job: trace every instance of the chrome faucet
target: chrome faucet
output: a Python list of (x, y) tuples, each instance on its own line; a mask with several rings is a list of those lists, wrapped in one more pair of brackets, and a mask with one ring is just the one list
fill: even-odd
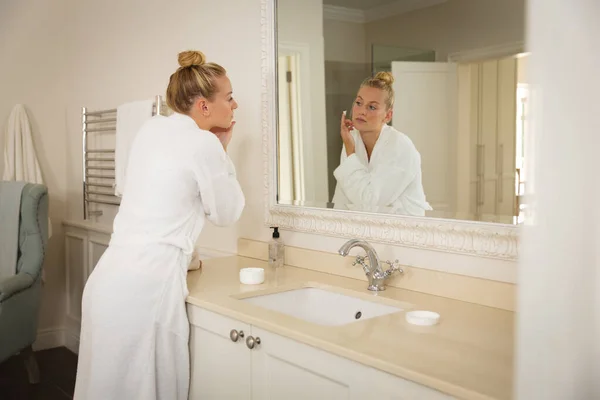
[[(350, 250), (355, 247), (359, 247), (365, 250), (367, 257), (357, 256), (352, 265), (361, 265), (369, 281), (368, 290), (375, 291), (381, 291), (385, 290), (385, 280), (395, 272), (403, 273), (403, 270), (399, 266), (397, 259), (393, 262), (380, 260), (375, 250), (370, 244), (363, 240), (351, 239), (342, 246), (337, 252), (344, 257), (348, 255)], [(385, 271), (384, 272), (381, 266), (381, 262), (390, 265), (390, 268)], [(368, 264), (364, 263), (368, 257)]]

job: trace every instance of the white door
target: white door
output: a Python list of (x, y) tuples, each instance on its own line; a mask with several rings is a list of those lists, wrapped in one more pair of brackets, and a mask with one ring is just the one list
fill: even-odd
[[(190, 360), (191, 364), (190, 389), (189, 400), (196, 400), (212, 399), (217, 400), (236, 400), (251, 399), (252, 371), (251, 353), (245, 345), (245, 339), (252, 329), (249, 325), (194, 306), (188, 306), (188, 313), (191, 324), (190, 339)], [(233, 341), (231, 337), (235, 338), (237, 333), (237, 341)], [(231, 330), (235, 330), (233, 336)]]
[(354, 370), (356, 363), (263, 330), (259, 328), (253, 327), (252, 336), (260, 339), (260, 344), (251, 351), (252, 357), (253, 385), (252, 389), (253, 399), (270, 400), (284, 399), (289, 400), (324, 399), (330, 400), (343, 399), (357, 399), (356, 394), (360, 392)]
[(422, 165), (423, 186), (428, 201), (435, 210), (427, 215), (443, 217), (454, 210), (455, 187), (453, 183), (455, 179), (456, 155), (454, 149), (456, 138), (455, 98), (456, 92), (456, 67), (454, 63), (432, 62), (392, 62), (392, 73), (394, 77), (395, 104), (392, 123), (393, 127), (407, 135), (412, 141), (421, 155)]

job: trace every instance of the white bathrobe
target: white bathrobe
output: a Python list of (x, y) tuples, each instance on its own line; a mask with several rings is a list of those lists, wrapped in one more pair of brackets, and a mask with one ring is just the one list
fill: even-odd
[(384, 125), (373, 150), (369, 161), (365, 146), (358, 131), (354, 129), (351, 133), (355, 141), (355, 153), (348, 157), (344, 146), (342, 152), (340, 165), (334, 172), (337, 183), (333, 199), (334, 208), (374, 212), (383, 212), (415, 216), (424, 216), (426, 210), (433, 210), (426, 199), (422, 184), (421, 157), (411, 140), (407, 136), (388, 125)]
[(176, 113), (169, 117), (156, 116), (144, 124), (134, 141), (130, 154), (122, 202), (116, 219), (110, 244), (87, 281), (83, 294), (81, 339), (74, 400), (187, 400), (189, 383), (188, 322), (185, 305), (187, 294), (186, 275), (196, 241), (207, 219), (216, 225), (223, 226), (236, 222), (241, 214), (245, 201), (232, 164), (215, 134), (200, 129), (190, 117)]

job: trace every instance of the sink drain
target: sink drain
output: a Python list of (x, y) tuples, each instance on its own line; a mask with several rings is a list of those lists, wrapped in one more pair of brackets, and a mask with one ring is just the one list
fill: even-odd
[(355, 318), (356, 319), (360, 319), (362, 315), (362, 312), (358, 311), (357, 313), (356, 311)]

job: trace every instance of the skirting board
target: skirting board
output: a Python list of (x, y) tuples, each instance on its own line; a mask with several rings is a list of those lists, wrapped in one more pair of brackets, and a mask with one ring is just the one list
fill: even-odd
[(66, 319), (65, 340), (65, 346), (70, 350), (76, 354), (78, 354), (80, 338), (81, 323), (80, 319), (70, 315), (67, 315)]
[(71, 351), (76, 354), (78, 354), (79, 346), (79, 335), (75, 332), (71, 332), (67, 331), (65, 335), (65, 347)]
[(49, 349), (59, 347), (65, 346), (65, 328), (61, 327), (54, 327), (56, 328), (51, 328), (39, 329), (36, 340), (32, 346), (34, 351)]
[(38, 330), (37, 338), (33, 345), (34, 352), (58, 347), (66, 347), (74, 353), (78, 354), (79, 344), (79, 335), (80, 323), (78, 319), (73, 317), (67, 316), (66, 326), (62, 327), (46, 328)]

